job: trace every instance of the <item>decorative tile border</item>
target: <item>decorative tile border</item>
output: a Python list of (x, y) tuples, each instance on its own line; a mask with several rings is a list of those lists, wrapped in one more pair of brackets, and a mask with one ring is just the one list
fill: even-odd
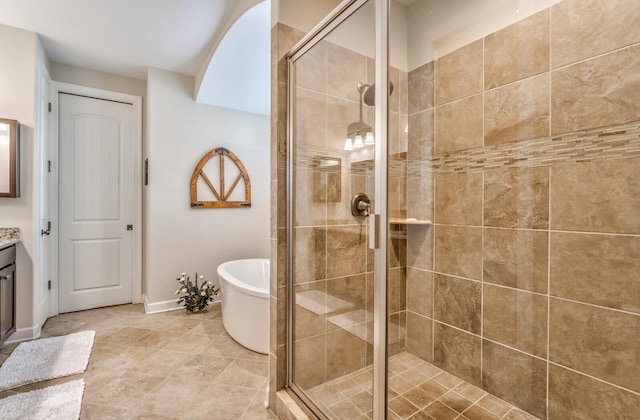
[(543, 166), (640, 157), (640, 122), (589, 130), (561, 135), (459, 151), (408, 162), (408, 177), (424, 176), (426, 170), (430, 169), (432, 174), (470, 173), (502, 168), (518, 168)]
[[(535, 167), (619, 159), (640, 158), (640, 121), (632, 123), (517, 142), (508, 143), (458, 151), (415, 160), (404, 161), (405, 153), (389, 160), (389, 176), (402, 176), (406, 175), (410, 178), (420, 177), (426, 174), (475, 173), (494, 169)], [(318, 166), (318, 156), (328, 156), (326, 149), (305, 146), (297, 149), (296, 165), (299, 169), (314, 170), (324, 170)], [(350, 162), (347, 154), (336, 153), (343, 163), (341, 172), (353, 175), (371, 175), (373, 168), (373, 160)]]
[[(304, 145), (296, 148), (296, 153), (295, 164), (297, 169), (326, 172), (341, 172), (346, 175), (359, 175), (368, 176), (373, 174), (374, 166), (372, 149), (356, 158), (349, 152), (344, 152), (328, 151), (320, 147)], [(402, 152), (389, 159), (389, 176), (394, 177), (406, 177), (407, 173), (407, 152)], [(321, 161), (340, 160), (340, 167), (334, 166), (322, 166)]]

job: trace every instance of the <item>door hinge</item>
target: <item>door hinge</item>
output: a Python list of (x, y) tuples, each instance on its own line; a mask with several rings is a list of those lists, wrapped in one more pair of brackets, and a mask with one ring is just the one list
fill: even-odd
[(48, 112), (52, 112), (52, 104), (50, 101), (48, 104)]
[(52, 163), (51, 160), (48, 160), (47, 163), (47, 169), (48, 173), (52, 173), (51, 172)]
[(48, 290), (51, 290), (52, 286), (52, 282), (50, 279), (48, 282)]
[(147, 157), (144, 162), (144, 185), (146, 186), (148, 185), (149, 177), (149, 160)]

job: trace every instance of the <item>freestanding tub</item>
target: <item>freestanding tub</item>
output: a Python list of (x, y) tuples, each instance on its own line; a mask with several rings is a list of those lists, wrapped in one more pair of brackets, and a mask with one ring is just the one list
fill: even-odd
[(225, 262), (219, 265), (217, 269), (221, 289), (222, 319), (225, 329), (231, 336), (235, 340), (246, 348), (260, 353), (267, 354), (269, 345), (269, 294), (270, 264), (268, 259), (245, 259)]

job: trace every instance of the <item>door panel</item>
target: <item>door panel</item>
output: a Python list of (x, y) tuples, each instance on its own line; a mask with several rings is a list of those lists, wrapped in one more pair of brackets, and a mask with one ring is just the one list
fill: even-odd
[(118, 286), (119, 268), (120, 259), (119, 259), (121, 239), (106, 239), (104, 240), (73, 240), (74, 279), (74, 290), (78, 291), (83, 290), (88, 290), (101, 287), (113, 287)]
[(133, 223), (133, 169), (133, 105), (60, 93), (60, 223), (59, 258), (60, 275), (59, 312), (65, 312), (131, 302), (133, 274), (133, 236), (126, 226)]
[(119, 121), (103, 118), (92, 115), (79, 115), (73, 117), (73, 128), (76, 138), (83, 140), (76, 142), (73, 147), (75, 167), (74, 176), (74, 221), (115, 221), (119, 219), (120, 198), (121, 194), (120, 190), (119, 169), (120, 144)]

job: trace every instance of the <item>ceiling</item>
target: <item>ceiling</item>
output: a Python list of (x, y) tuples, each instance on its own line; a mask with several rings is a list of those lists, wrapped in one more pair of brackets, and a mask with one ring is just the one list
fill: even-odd
[[(212, 51), (222, 45), (227, 31), (234, 32), (236, 41), (245, 39), (242, 50), (245, 56), (258, 53), (254, 48), (265, 48), (262, 42), (246, 42), (246, 39), (269, 39), (269, 14), (261, 13), (262, 19), (266, 19), (266, 33), (257, 33), (253, 25), (245, 25), (245, 31), (232, 30), (234, 22), (243, 20), (243, 12), (262, 0), (0, 0), (0, 23), (38, 33), (50, 61), (138, 79), (146, 80), (148, 66), (194, 76), (199, 87), (210, 83), (209, 78), (225, 77), (229, 74), (239, 74), (248, 80), (253, 80), (262, 72), (269, 73), (269, 65), (246, 65), (246, 58), (237, 58), (227, 52), (225, 60), (216, 60)], [(226, 105), (224, 99), (210, 94), (198, 94), (200, 102), (241, 109), (243, 104)], [(244, 95), (230, 94), (228, 89), (220, 94), (235, 98)], [(239, 76), (235, 82), (239, 86), (245, 85)], [(269, 56), (268, 41), (263, 55)], [(262, 77), (268, 84), (260, 89), (267, 90), (269, 79)], [(226, 50), (241, 50), (227, 46)], [(244, 69), (240, 74), (238, 68)]]

